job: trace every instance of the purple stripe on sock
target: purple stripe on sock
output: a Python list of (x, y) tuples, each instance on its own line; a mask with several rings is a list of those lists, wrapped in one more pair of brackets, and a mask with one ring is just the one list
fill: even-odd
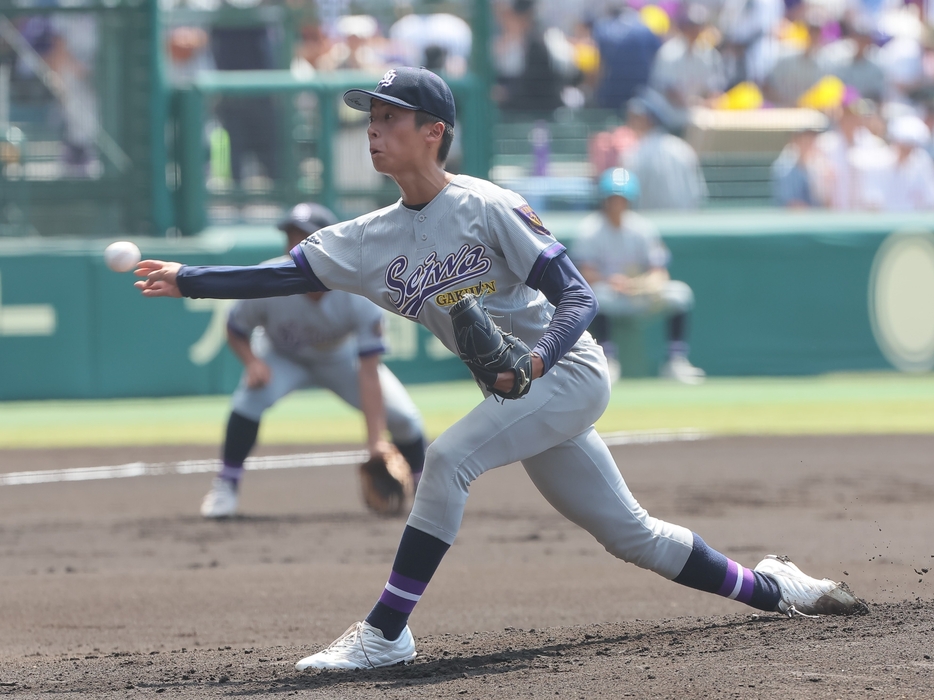
[(408, 600), (400, 597), (384, 589), (379, 599), (379, 602), (397, 611), (405, 614), (409, 614), (413, 611), (417, 601)]
[(676, 355), (687, 356), (689, 351), (689, 347), (687, 343), (683, 341), (672, 341), (668, 347), (669, 356)]
[(422, 582), (402, 575), (392, 570), (389, 579), (389, 584), (414, 595), (422, 596), (427, 587), (427, 582)]
[(754, 590), (755, 579), (753, 571), (744, 567), (743, 570), (743, 581), (741, 589), (736, 598), (737, 601), (749, 604)]
[(219, 477), (235, 481), (240, 481), (244, 471), (243, 465), (231, 465), (225, 463), (222, 468), (218, 473)]
[(718, 595), (726, 597), (732, 593), (738, 576), (738, 564), (732, 560), (728, 560), (727, 571), (723, 583), (717, 593)]

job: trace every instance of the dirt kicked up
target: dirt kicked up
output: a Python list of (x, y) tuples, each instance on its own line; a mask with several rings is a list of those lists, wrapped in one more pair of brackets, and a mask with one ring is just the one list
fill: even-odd
[[(934, 601), (929, 570), (934, 569), (934, 436), (851, 437), (739, 438), (613, 448), (629, 487), (652, 514), (692, 528), (729, 556), (751, 567), (766, 553), (788, 554), (806, 573), (842, 580), (871, 605), (870, 615), (791, 620), (678, 586), (609, 556), (590, 537), (550, 509), (516, 464), (485, 475), (474, 484), (462, 531), (410, 621), (420, 654), (411, 667), (349, 673), (294, 672), (293, 662), (325, 645), (369, 611), (387, 577), (404, 520), (375, 518), (364, 512), (353, 467), (271, 470), (246, 475), (240, 517), (224, 522), (204, 522), (196, 513), (210, 475), (176, 475), (0, 487), (0, 697), (233, 697), (408, 698), (515, 697), (756, 698), (930, 698), (934, 693)], [(210, 448), (181, 448), (0, 452), (0, 473), (214, 457)], [(290, 445), (279, 453), (310, 451)]]

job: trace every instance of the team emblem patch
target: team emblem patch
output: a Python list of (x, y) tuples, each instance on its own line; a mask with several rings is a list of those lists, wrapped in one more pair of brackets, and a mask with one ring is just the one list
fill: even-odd
[(393, 69), (389, 69), (384, 75), (377, 85), (377, 91), (381, 87), (390, 87), (394, 81), (397, 76), (397, 72)]
[(527, 204), (513, 209), (521, 219), (535, 232), (540, 235), (551, 236), (550, 232), (546, 229), (543, 223), (539, 217), (529, 205)]

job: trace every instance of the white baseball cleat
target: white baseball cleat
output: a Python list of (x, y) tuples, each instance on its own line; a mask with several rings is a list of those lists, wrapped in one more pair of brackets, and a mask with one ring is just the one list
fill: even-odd
[(219, 518), (230, 517), (236, 513), (239, 499), (237, 486), (234, 481), (216, 476), (212, 482), (211, 489), (203, 499), (200, 510), (202, 516), (206, 518)]
[(410, 663), (417, 655), (414, 639), (408, 626), (404, 628), (398, 639), (391, 641), (385, 639), (381, 631), (364, 621), (355, 623), (327, 648), (317, 653), (302, 659), (295, 666), (296, 670), (301, 671), (312, 668), (342, 670), (371, 669)]
[(660, 375), (664, 378), (673, 379), (682, 383), (694, 385), (702, 383), (706, 377), (704, 370), (694, 366), (687, 358), (682, 355), (672, 355), (670, 359), (664, 364), (660, 371)]
[(850, 592), (846, 584), (835, 582), (829, 579), (816, 579), (805, 574), (785, 556), (768, 555), (757, 564), (754, 570), (770, 577), (778, 584), (781, 594), (777, 610), (790, 617), (794, 616), (843, 615), (868, 612), (868, 606)]

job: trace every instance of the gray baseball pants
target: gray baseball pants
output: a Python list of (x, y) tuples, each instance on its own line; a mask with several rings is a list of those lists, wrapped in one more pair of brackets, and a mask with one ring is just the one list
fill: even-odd
[(693, 547), (692, 531), (649, 516), (630, 492), (607, 446), (595, 431), (594, 423), (606, 409), (610, 395), (610, 384), (604, 352), (587, 333), (565, 357), (543, 377), (533, 381), (529, 393), (521, 399), (498, 402), (490, 396), (442, 434), (428, 448), (425, 467), (407, 524), (451, 544), (461, 524), (470, 484), (485, 471), (514, 462), (521, 462), (535, 486), (557, 511), (592, 534), (612, 555), (673, 580), (681, 571)]
[[(356, 346), (350, 343), (313, 362), (303, 362), (284, 356), (268, 345), (254, 346), (254, 351), (271, 369), (271, 380), (266, 386), (250, 390), (242, 379), (232, 398), (232, 411), (259, 423), (263, 412), (292, 391), (311, 388), (321, 388), (330, 390), (354, 408), (361, 410)], [(385, 408), (387, 427), (394, 441), (400, 444), (412, 443), (420, 437), (423, 431), (421, 415), (398, 378), (381, 363), (378, 370)]]

